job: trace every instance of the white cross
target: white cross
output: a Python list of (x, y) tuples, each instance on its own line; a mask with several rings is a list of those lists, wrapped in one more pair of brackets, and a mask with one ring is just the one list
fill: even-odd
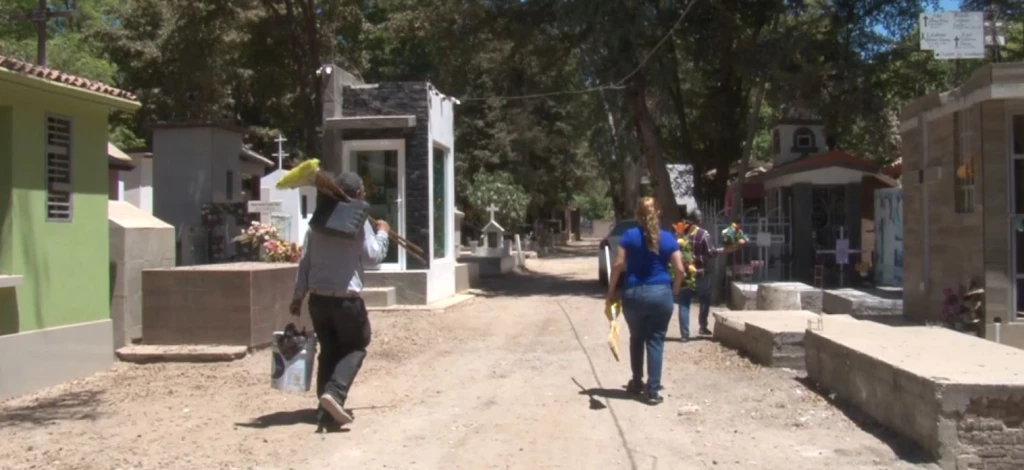
[(283, 157), (287, 156), (289, 155), (283, 152), (283, 143), (287, 141), (283, 134), (279, 134), (278, 138), (275, 140), (278, 145), (278, 150), (275, 155), (278, 159), (278, 165), (279, 169), (283, 169)]
[(489, 212), (490, 216), (490, 221), (494, 222), (495, 220), (495, 213), (498, 212), (498, 209), (493, 203), (488, 206), (486, 210)]

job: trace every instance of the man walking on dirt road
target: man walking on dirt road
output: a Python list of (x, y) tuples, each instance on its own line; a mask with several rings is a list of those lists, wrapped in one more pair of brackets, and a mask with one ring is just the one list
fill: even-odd
[(698, 318), (700, 335), (711, 335), (708, 325), (708, 318), (710, 310), (711, 286), (711, 276), (709, 270), (712, 259), (723, 253), (735, 251), (736, 247), (717, 248), (711, 246), (712, 241), (709, 233), (702, 227), (703, 221), (702, 213), (696, 209), (691, 212), (689, 219), (694, 228), (687, 227), (685, 236), (690, 236), (690, 245), (693, 249), (694, 263), (697, 270), (694, 288), (683, 289), (678, 297), (681, 340), (685, 342), (690, 339), (690, 312), (693, 296), (696, 295), (699, 302), (699, 314)]
[[(320, 405), (318, 412), (319, 430), (327, 430), (351, 423), (354, 417), (343, 407), (353, 382), (366, 356), (366, 350), (371, 338), (371, 329), (367, 311), (361, 295), (364, 264), (377, 265), (387, 256), (389, 224), (382, 220), (377, 221), (375, 231), (366, 219), (361, 226), (354, 225), (349, 233), (313, 228), (308, 230), (289, 311), (294, 315), (300, 315), (302, 299), (309, 293), (308, 308), (320, 345), (316, 386)], [(336, 180), (337, 185), (356, 203), (361, 203), (364, 196), (363, 180), (356, 173), (344, 172)], [(318, 193), (317, 207), (313, 218), (317, 219), (317, 213), (329, 215), (342, 203), (322, 193)]]

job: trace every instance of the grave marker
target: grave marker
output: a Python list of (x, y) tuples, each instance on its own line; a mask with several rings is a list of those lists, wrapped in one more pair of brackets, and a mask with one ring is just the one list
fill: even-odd
[(260, 216), (260, 223), (264, 224), (268, 224), (272, 223), (272, 217), (275, 213), (279, 213), (283, 212), (283, 204), (279, 201), (248, 201), (248, 211), (251, 213), (258, 213)]
[(817, 250), (817, 254), (834, 254), (837, 265), (840, 267), (839, 274), (839, 287), (844, 287), (844, 276), (845, 266), (849, 264), (849, 256), (852, 254), (860, 254), (862, 250), (856, 249), (850, 249), (850, 240), (846, 238), (844, 228), (840, 226), (839, 233), (839, 237), (833, 250)]

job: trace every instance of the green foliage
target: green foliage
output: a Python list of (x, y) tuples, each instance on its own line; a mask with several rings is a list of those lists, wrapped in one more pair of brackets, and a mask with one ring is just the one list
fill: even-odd
[[(618, 213), (630, 212), (637, 196), (651, 191), (638, 185), (642, 167), (652, 171), (651, 143), (659, 144), (663, 162), (691, 163), (697, 176), (717, 168), (715, 179), (696, 178), (696, 197), (703, 202), (723, 196), (729, 167), (742, 156), (748, 114), (759, 79), (769, 84), (752, 145), (752, 162), (771, 160), (771, 128), (787, 106), (798, 105), (819, 112), (835, 145), (862, 157), (888, 162), (899, 155), (898, 111), (906, 101), (927, 93), (949, 89), (986, 61), (964, 61), (958, 78), (951, 62), (936, 61), (930, 53), (917, 50), (917, 14), (936, 0), (736, 0), (696, 3), (667, 41), (661, 42), (689, 1), (596, 2), (585, 0), (554, 2), (508, 2), (433, 0), (377, 0), (369, 3), (340, 0), (71, 0), (50, 3), (70, 5), (78, 14), (48, 23), (50, 65), (63, 71), (111, 83), (139, 94), (144, 107), (132, 116), (112, 115), (111, 141), (128, 148), (142, 147), (151, 123), (163, 121), (221, 121), (244, 127), (246, 143), (267, 156), (277, 150), (273, 139), (283, 132), (292, 159), (320, 155), (321, 92), (315, 69), (331, 62), (362, 76), (368, 82), (426, 80), (463, 102), (456, 110), (456, 201), (475, 210), (487, 178), (522, 191), (525, 206), (515, 211), (522, 220), (575, 201), (588, 216), (607, 212), (609, 195)], [(0, 53), (33, 62), (36, 42), (35, 26), (27, 21), (0, 21)], [(1024, 10), (1018, 0), (991, 1), (1007, 24), (1009, 45), (1003, 50), (1003, 60), (1024, 60)], [(37, 0), (0, 1), (0, 15), (7, 17), (36, 8)], [(637, 136), (642, 107), (645, 102), (655, 138), (643, 144)], [(623, 84), (622, 89), (522, 98), (517, 96), (572, 91), (608, 84)], [(964, 9), (977, 10), (991, 3), (986, 0), (963, 0)], [(629, 101), (640, 90), (644, 99)]]
[(468, 200), (472, 207), (471, 213), (476, 220), (488, 220), (487, 208), (492, 204), (498, 209), (496, 217), (506, 230), (517, 231), (519, 226), (524, 220), (527, 208), (530, 203), (530, 196), (524, 188), (516, 183), (512, 175), (505, 172), (482, 172), (474, 175), (471, 185), (466, 194)]
[(614, 207), (612, 199), (608, 194), (608, 183), (598, 180), (599, 181), (575, 197), (575, 203), (582, 217), (591, 220), (606, 220), (614, 217)]

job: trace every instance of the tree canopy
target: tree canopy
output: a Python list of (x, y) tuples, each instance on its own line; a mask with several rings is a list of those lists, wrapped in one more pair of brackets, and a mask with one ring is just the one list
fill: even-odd
[[(287, 134), (293, 158), (319, 157), (320, 93), (315, 71), (322, 63), (335, 63), (370, 82), (426, 80), (463, 102), (456, 110), (456, 201), (479, 218), (486, 212), (478, 195), (485, 181), (523, 189), (523, 219), (575, 201), (594, 216), (613, 206), (618, 215), (627, 215), (641, 190), (640, 177), (648, 174), (663, 205), (671, 195), (665, 163), (691, 163), (698, 201), (720, 200), (724, 196), (730, 167), (742, 157), (748, 129), (753, 129), (752, 161), (770, 160), (770, 124), (790, 105), (816, 110), (827, 124), (829, 146), (884, 163), (899, 158), (898, 114), (901, 104), (921, 94), (951, 88), (985, 60), (963, 61), (958, 75), (952, 63), (935, 60), (930, 52), (918, 50), (917, 14), (938, 7), (937, 0), (654, 0), (593, 2), (589, 0), (498, 2), (487, 0), (222, 0), (51, 0), (52, 9), (74, 9), (75, 15), (48, 23), (50, 66), (134, 91), (144, 104), (140, 113), (112, 118), (111, 139), (130, 148), (145, 145), (149, 123), (184, 120), (224, 120), (246, 128), (246, 142), (258, 151), (272, 154), (276, 135)], [(7, 0), (0, 8), (0, 54), (33, 62), (36, 42), (35, 25), (18, 16), (36, 7), (37, 0)], [(1024, 60), (1024, 10), (1017, 1), (997, 0), (990, 3), (1007, 24), (1009, 45), (1002, 50), (1002, 60)], [(964, 10), (988, 9), (989, 1), (963, 0)]]

